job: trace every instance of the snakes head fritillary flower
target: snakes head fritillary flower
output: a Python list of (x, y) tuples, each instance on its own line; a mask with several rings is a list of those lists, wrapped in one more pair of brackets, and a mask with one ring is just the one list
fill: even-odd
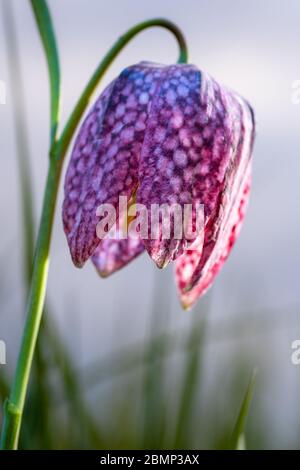
[[(143, 62), (125, 69), (104, 91), (94, 105), (80, 128), (73, 150), (65, 181), (65, 198), (63, 208), (63, 223), (73, 261), (80, 268), (90, 257), (102, 276), (106, 276), (121, 268), (145, 250), (160, 269), (174, 260), (176, 281), (182, 304), (189, 308), (207, 289), (225, 261), (238, 235), (244, 216), (249, 194), (251, 167), (251, 157), (254, 135), (254, 119), (252, 110), (248, 103), (237, 94), (220, 85), (206, 73), (199, 70), (194, 65), (175, 65), (167, 66)], [(96, 233), (100, 218), (97, 208), (102, 205), (110, 204), (116, 211), (116, 218), (121, 226), (125, 215), (120, 213), (119, 200), (121, 196), (145, 208), (150, 215), (153, 206), (174, 204), (183, 210), (186, 204), (192, 205), (201, 204), (204, 209), (204, 225), (191, 242), (186, 236), (176, 237), (173, 225), (168, 239), (163, 237), (160, 226), (159, 237), (131, 236), (122, 239), (107, 237), (101, 240)], [(147, 235), (151, 228), (151, 221), (149, 217)]]

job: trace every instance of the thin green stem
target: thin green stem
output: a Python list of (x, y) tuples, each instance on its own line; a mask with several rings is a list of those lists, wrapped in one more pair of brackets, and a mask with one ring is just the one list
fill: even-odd
[(55, 141), (58, 127), (60, 100), (60, 70), (59, 61), (55, 37), (50, 14), (47, 4), (45, 0), (30, 0), (44, 49), (48, 67), (50, 87), (50, 104), (51, 102), (50, 111), (50, 140), (51, 144)]
[(61, 165), (55, 162), (50, 164), (47, 179), (38, 239), (34, 262), (34, 266), (27, 310), (26, 321), (15, 375), (10, 397), (5, 406), (3, 429), (1, 440), (1, 444), (2, 448), (11, 449), (17, 448), (19, 434), (30, 372), (44, 304), (46, 289), (49, 260), (49, 253), (51, 236), (56, 202), (61, 170)]
[(34, 352), (38, 335), (45, 299), (49, 262), (49, 254), (55, 210), (62, 166), (65, 155), (76, 128), (89, 102), (93, 92), (111, 63), (114, 59), (134, 36), (145, 29), (154, 26), (164, 27), (174, 34), (178, 42), (180, 49), (179, 63), (187, 60), (187, 47), (183, 36), (179, 29), (172, 23), (163, 19), (150, 20), (133, 27), (116, 42), (101, 62), (84, 90), (67, 123), (59, 140), (55, 140), (58, 122), (57, 117), (59, 98), (59, 77), (55, 38), (47, 5), (44, 0), (31, 0), (45, 50), (48, 63), (51, 87), (51, 141), (50, 160), (36, 250), (35, 254), (31, 284), (29, 295), (26, 320), (20, 351), (10, 397), (5, 403), (1, 442), (1, 449), (17, 449), (24, 406)]

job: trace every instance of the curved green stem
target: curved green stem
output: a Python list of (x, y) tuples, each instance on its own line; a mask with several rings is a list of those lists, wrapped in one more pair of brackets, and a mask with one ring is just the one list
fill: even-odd
[(162, 18), (156, 18), (138, 24), (130, 29), (118, 39), (99, 64), (78, 101), (62, 133), (60, 141), (62, 148), (62, 153), (66, 150), (72, 138), (74, 132), (90, 100), (92, 95), (109, 66), (129, 42), (140, 32), (151, 27), (161, 27), (170, 31), (175, 37), (178, 43), (179, 51), (178, 63), (186, 63), (188, 59), (188, 51), (185, 39), (181, 31), (174, 23)]
[(4, 408), (4, 419), (1, 438), (1, 449), (17, 449), (24, 406), (32, 363), (44, 305), (49, 264), (49, 254), (55, 210), (62, 166), (65, 155), (75, 130), (89, 102), (93, 92), (106, 71), (114, 59), (134, 36), (145, 29), (154, 26), (159, 26), (170, 30), (177, 39), (180, 50), (179, 62), (185, 62), (187, 58), (187, 47), (183, 35), (175, 25), (167, 20), (161, 19), (154, 19), (139, 24), (120, 37), (101, 62), (86, 87), (72, 113), (59, 139), (55, 140), (57, 124), (55, 117), (59, 101), (59, 74), (52, 67), (56, 68), (58, 63), (55, 40), (50, 17), (46, 2), (42, 0), (31, 0), (45, 49), (50, 73), (51, 93), (51, 139), (50, 160), (38, 237), (34, 261), (31, 285), (28, 302), (26, 321), (18, 360), (10, 397), (6, 402)]

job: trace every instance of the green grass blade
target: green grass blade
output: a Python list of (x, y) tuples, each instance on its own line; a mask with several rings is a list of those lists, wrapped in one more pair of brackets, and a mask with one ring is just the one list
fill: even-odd
[(3, 372), (1, 370), (0, 381), (0, 401), (3, 403), (9, 392), (9, 388), (7, 380)]
[(27, 124), (25, 108), (25, 96), (20, 63), (20, 57), (16, 34), (16, 30), (13, 15), (11, 2), (6, 0), (1, 3), (3, 20), (3, 26), (6, 42), (7, 56), (9, 79), (12, 91), (11, 95), (12, 103), (14, 125), (16, 140), (16, 151), (19, 174), (19, 181), (22, 219), (23, 235), (22, 239), (23, 243), (23, 261), (24, 277), (27, 283), (30, 281), (32, 268), (35, 235), (34, 234), (33, 200), (31, 178), (29, 148), (27, 136)]
[[(147, 448), (154, 449), (161, 448), (164, 434), (165, 394), (165, 365), (163, 359), (167, 351), (168, 345), (162, 333), (166, 328), (168, 324), (169, 310), (168, 293), (169, 285), (166, 277), (161, 279), (155, 271), (154, 278), (152, 311), (149, 340), (149, 343), (146, 347), (142, 363), (144, 373), (143, 394), (143, 437), (142, 448)], [(150, 364), (146, 363), (150, 358)]]
[(55, 140), (58, 126), (60, 99), (60, 68), (56, 41), (51, 18), (46, 0), (30, 0), (43, 45), (47, 61), (50, 84), (50, 97), (51, 107), (50, 118), (51, 132), (50, 136), (52, 144)]
[(245, 441), (245, 426), (253, 396), (257, 372), (255, 368), (251, 376), (245, 395), (243, 400), (233, 432), (231, 437), (230, 444), (230, 448), (236, 450), (242, 450), (246, 448)]
[[(49, 321), (49, 315), (46, 313), (44, 320), (48, 317), (47, 325), (47, 329), (43, 328), (41, 331), (42, 334), (40, 339), (51, 348), (51, 355), (53, 362), (62, 382), (64, 397), (68, 406), (70, 427), (75, 431), (73, 436), (78, 446), (82, 446), (82, 431), (84, 430), (88, 443), (96, 448), (99, 447), (102, 441), (101, 430), (97, 423), (84, 398), (82, 388), (76, 371), (72, 364), (72, 361), (66, 348), (60, 340), (60, 336), (56, 326), (53, 321)], [(53, 392), (52, 397), (52, 406), (57, 408), (57, 404)]]
[(201, 356), (202, 347), (204, 338), (204, 325), (205, 319), (198, 320), (200, 319), (193, 313), (195, 316), (191, 324), (191, 329), (186, 350), (186, 356), (184, 364), (184, 370), (182, 384), (181, 394), (178, 407), (178, 412), (175, 430), (174, 447), (177, 448), (184, 448), (188, 445), (191, 422), (194, 413), (196, 397), (199, 387)]

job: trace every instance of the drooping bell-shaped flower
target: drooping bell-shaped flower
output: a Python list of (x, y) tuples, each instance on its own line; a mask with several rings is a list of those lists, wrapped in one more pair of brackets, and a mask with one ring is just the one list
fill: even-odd
[[(206, 291), (229, 254), (240, 229), (248, 199), (251, 169), (251, 157), (254, 135), (254, 118), (250, 105), (235, 93), (219, 85), (207, 73), (199, 71), (194, 65), (178, 65), (166, 66), (149, 63), (141, 63), (125, 69), (103, 92), (91, 110), (81, 127), (75, 143), (65, 181), (65, 198), (63, 208), (63, 221), (74, 265), (81, 267), (90, 257), (102, 276), (106, 276), (121, 268), (145, 250), (160, 268), (175, 260), (176, 281), (183, 305), (188, 308)], [(126, 208), (136, 207), (134, 219), (142, 212), (146, 229), (142, 230), (140, 226), (136, 237), (129, 233), (126, 237), (99, 237), (97, 228), (103, 214), (97, 209), (102, 206), (114, 208), (119, 232), (130, 216), (120, 210), (120, 197), (128, 198)], [(184, 213), (186, 205), (191, 205), (192, 215), (191, 227), (195, 230), (195, 209), (200, 204), (203, 209), (203, 223), (198, 232), (194, 230), (192, 239), (183, 231), (179, 237), (175, 227), (176, 215), (171, 209), (169, 236), (164, 235), (162, 214), (156, 220), (156, 236), (153, 237), (153, 210), (165, 205), (178, 208)]]

